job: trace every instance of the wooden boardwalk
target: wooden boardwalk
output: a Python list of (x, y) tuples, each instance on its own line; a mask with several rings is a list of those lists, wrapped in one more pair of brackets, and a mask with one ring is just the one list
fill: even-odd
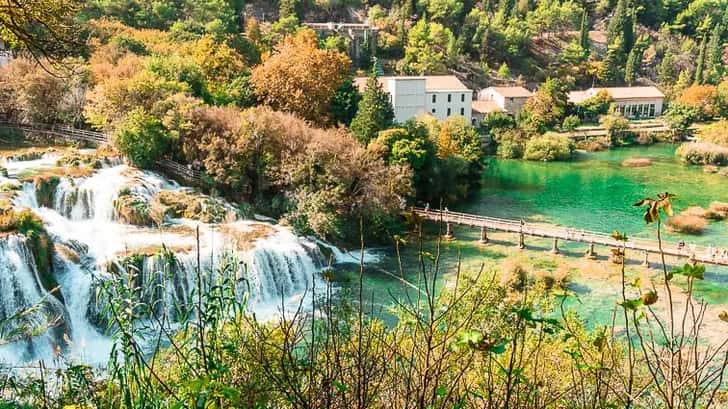
[[(110, 142), (109, 136), (105, 133), (96, 131), (84, 130), (62, 125), (34, 124), (0, 121), (0, 128), (11, 129), (26, 134), (44, 135), (53, 138), (59, 138), (68, 141), (79, 142), (94, 146), (100, 146)], [(166, 159), (159, 159), (152, 164), (154, 169), (178, 179), (181, 181), (199, 186), (203, 186), (203, 172), (191, 168), (179, 163)]]
[[(525, 247), (525, 236), (553, 239), (553, 253), (559, 253), (558, 240), (588, 244), (587, 256), (595, 256), (594, 246), (604, 246), (616, 249), (624, 249), (642, 251), (644, 258), (644, 264), (648, 265), (648, 258), (650, 254), (660, 254), (660, 249), (657, 241), (630, 239), (626, 242), (618, 241), (609, 234), (567, 227), (538, 223), (528, 223), (517, 220), (496, 218), (456, 212), (419, 208), (413, 208), (412, 213), (423, 219), (441, 223), (446, 226), (446, 237), (453, 237), (453, 225), (463, 226), (480, 229), (480, 239), (481, 243), (487, 243), (489, 230), (518, 234), (518, 244), (521, 248)], [(686, 245), (681, 247), (674, 243), (662, 242), (662, 252), (667, 256), (681, 258), (699, 263), (723, 266), (728, 266), (728, 253), (721, 249), (709, 249), (705, 247)]]

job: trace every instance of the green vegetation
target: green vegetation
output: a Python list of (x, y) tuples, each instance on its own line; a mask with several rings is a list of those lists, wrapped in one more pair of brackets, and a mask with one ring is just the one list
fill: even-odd
[(574, 148), (568, 136), (551, 133), (547, 133), (542, 136), (532, 138), (526, 144), (523, 156), (525, 160), (542, 161), (569, 160), (572, 156)]

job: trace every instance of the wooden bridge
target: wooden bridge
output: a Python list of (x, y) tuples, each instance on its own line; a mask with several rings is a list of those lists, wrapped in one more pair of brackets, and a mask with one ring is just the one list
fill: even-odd
[[(5, 121), (0, 121), (0, 128), (10, 129), (20, 132), (24, 135), (28, 134), (35, 135), (41, 135), (73, 142), (78, 142), (94, 146), (100, 146), (110, 142), (109, 136), (103, 132), (79, 129), (64, 125), (46, 124), (39, 124), (35, 123), (31, 124)], [(158, 159), (153, 165), (154, 169), (171, 176), (183, 182), (192, 184), (198, 186), (202, 186), (203, 182), (203, 172), (191, 168), (182, 164), (166, 159)]]
[[(537, 223), (528, 223), (518, 220), (496, 218), (456, 212), (435, 210), (422, 208), (413, 208), (412, 213), (423, 219), (441, 223), (446, 226), (445, 238), (454, 238), (453, 225), (463, 226), (480, 229), (480, 243), (487, 243), (489, 230), (518, 234), (518, 248), (525, 248), (525, 236), (553, 239), (553, 247), (551, 251), (555, 254), (559, 253), (559, 240), (571, 242), (583, 243), (589, 246), (585, 254), (591, 258), (596, 258), (595, 246), (599, 245), (622, 250), (628, 249), (643, 252), (643, 265), (649, 266), (649, 254), (661, 254), (659, 243), (655, 241), (637, 239), (624, 242), (617, 240), (609, 234), (567, 227)], [(728, 266), (728, 251), (695, 246), (682, 246), (672, 243), (662, 242), (662, 251), (665, 255), (680, 258), (684, 258), (690, 261), (721, 266)]]

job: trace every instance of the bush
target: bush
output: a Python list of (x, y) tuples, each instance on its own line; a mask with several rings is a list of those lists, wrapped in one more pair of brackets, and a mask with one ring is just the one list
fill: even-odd
[(682, 214), (674, 216), (667, 219), (666, 224), (667, 228), (672, 231), (677, 233), (692, 234), (694, 235), (701, 234), (707, 226), (707, 221), (701, 217), (688, 214)]
[(687, 143), (684, 143), (677, 149), (676, 154), (682, 161), (689, 164), (702, 165), (724, 165), (728, 164), (728, 147), (725, 147), (707, 142), (700, 142), (696, 143), (691, 142)]
[(579, 126), (581, 122), (578, 116), (574, 115), (568, 115), (564, 120), (561, 127), (563, 131), (569, 132), (573, 131)]
[(571, 159), (574, 148), (570, 140), (567, 136), (554, 133), (548, 133), (541, 136), (535, 137), (527, 142), (524, 153), (524, 158), (528, 160), (537, 161), (558, 161)]
[(135, 165), (143, 168), (148, 167), (156, 160), (165, 156), (168, 152), (170, 148), (171, 142), (166, 129), (160, 120), (147, 112), (142, 108), (135, 108), (126, 117), (114, 134), (114, 145)]

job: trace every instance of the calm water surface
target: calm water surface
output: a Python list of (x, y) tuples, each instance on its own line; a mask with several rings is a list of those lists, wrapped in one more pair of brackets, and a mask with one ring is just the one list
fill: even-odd
[[(691, 206), (707, 207), (713, 201), (728, 201), (728, 177), (703, 173), (702, 168), (682, 165), (675, 158), (675, 145), (659, 144), (648, 147), (632, 147), (597, 153), (579, 153), (577, 160), (571, 162), (551, 163), (490, 159), (482, 177), (482, 186), (469, 202), (450, 209), (484, 215), (552, 223), (603, 232), (621, 231), (632, 237), (655, 238), (655, 228), (644, 223), (641, 210), (630, 205), (644, 197), (656, 197), (657, 193), (668, 191), (678, 196), (675, 206), (677, 212)], [(373, 302), (384, 309), (392, 303), (392, 297), (402, 296), (402, 286), (391, 276), (399, 274), (393, 249), (384, 249), (381, 253), (381, 261), (366, 268), (365, 291)], [(573, 287), (580, 295), (580, 301), (572, 303), (587, 319), (596, 322), (607, 320), (618, 293), (618, 288), (612, 283), (577, 278)], [(452, 267), (460, 256), (465, 265), (475, 266), (483, 262), (490, 262), (502, 256), (486, 247), (474, 245), (478, 231), (458, 231), (458, 242), (446, 246), (443, 260), (446, 267)], [(697, 293), (713, 304), (728, 304), (728, 269), (708, 266), (705, 280), (697, 285)], [(710, 222), (704, 234), (699, 236), (688, 236), (665, 233), (667, 240), (728, 248), (728, 221)], [(403, 251), (403, 265), (416, 266), (416, 246), (409, 244)], [(628, 158), (650, 158), (653, 163), (648, 167), (624, 167), (620, 164)], [(583, 252), (583, 245), (562, 244), (562, 249)], [(404, 274), (412, 281), (416, 276), (416, 268), (410, 267)], [(356, 282), (356, 273), (343, 274), (343, 281)], [(428, 250), (434, 249), (434, 241), (424, 243)]]

